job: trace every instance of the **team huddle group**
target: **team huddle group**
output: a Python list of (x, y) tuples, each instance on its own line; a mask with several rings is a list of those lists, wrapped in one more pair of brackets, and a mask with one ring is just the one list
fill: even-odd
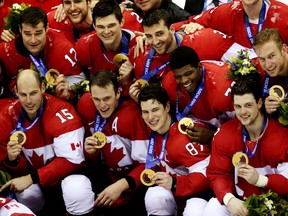
[[(0, 216), (24, 215), (83, 215), (87, 216), (142, 215), (156, 216), (197, 215), (229, 215), (246, 216), (250, 213), (243, 202), (253, 194), (259, 195), (271, 190), (287, 200), (288, 190), (288, 128), (278, 121), (280, 105), (285, 103), (288, 90), (288, 4), (286, 0), (233, 0), (193, 16), (169, 0), (137, 0), (133, 2), (106, 0), (95, 1), (85, 0), (63, 0), (62, 4), (48, 14), (41, 7), (29, 6), (18, 15), (17, 23), (10, 23), (11, 29), (2, 30), (0, 48), (0, 171), (12, 177), (0, 187)], [(76, 85), (80, 92), (72, 91)]]

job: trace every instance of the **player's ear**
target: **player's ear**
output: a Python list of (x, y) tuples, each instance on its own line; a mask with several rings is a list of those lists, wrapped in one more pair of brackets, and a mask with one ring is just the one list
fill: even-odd
[(168, 100), (165, 108), (167, 113), (171, 112), (170, 111), (170, 102)]
[(42, 83), (41, 86), (41, 92), (42, 94), (46, 92), (45, 91), (46, 88), (44, 83)]

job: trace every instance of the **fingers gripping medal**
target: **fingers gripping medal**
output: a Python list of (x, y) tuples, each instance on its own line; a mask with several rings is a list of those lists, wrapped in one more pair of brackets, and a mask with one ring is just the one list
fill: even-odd
[(285, 93), (283, 87), (279, 85), (274, 85), (270, 88), (269, 93), (269, 95), (273, 96), (277, 98), (278, 98), (279, 101), (282, 101), (284, 99), (285, 95)]
[(95, 132), (92, 136), (95, 138), (99, 139), (98, 140), (96, 145), (93, 146), (97, 149), (98, 149), (102, 148), (106, 143), (106, 137), (104, 133), (100, 132)]
[(125, 55), (122, 53), (118, 53), (120, 54), (116, 54), (113, 59), (113, 63), (117, 66), (119, 67), (124, 63), (130, 59)]
[(26, 141), (26, 134), (22, 131), (17, 131), (13, 133), (10, 137), (10, 141), (16, 141), (21, 145), (23, 145)]
[(240, 165), (244, 164), (248, 164), (248, 157), (245, 153), (241, 152), (238, 152), (234, 154), (232, 158), (232, 164), (236, 167), (234, 168), (238, 168)]
[(49, 69), (51, 70), (48, 70), (45, 76), (45, 78), (48, 84), (53, 85), (51, 86), (55, 86), (56, 84), (56, 80), (59, 75), (60, 75), (59, 71), (58, 71), (54, 69)]
[(143, 170), (140, 176), (140, 179), (143, 184), (143, 185), (147, 186), (151, 186), (155, 184), (155, 181), (152, 181), (152, 178), (155, 173), (152, 169), (147, 169)]
[(191, 118), (185, 117), (181, 119), (178, 124), (178, 130), (183, 134), (187, 134), (186, 130), (188, 126), (194, 126), (194, 123)]
[(147, 81), (143, 79), (140, 79), (136, 81), (140, 84), (140, 87), (141, 89), (144, 88), (144, 87), (149, 85), (149, 83)]

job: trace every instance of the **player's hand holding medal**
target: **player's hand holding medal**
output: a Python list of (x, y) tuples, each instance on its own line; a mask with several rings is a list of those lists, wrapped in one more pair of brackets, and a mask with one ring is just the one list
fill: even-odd
[[(129, 61), (129, 59), (126, 55), (122, 53), (119, 53), (115, 55), (113, 59), (113, 63), (119, 68), (121, 67), (121, 65), (127, 61)], [(121, 81), (121, 77), (122, 79), (121, 75), (117, 77), (118, 81)]]
[(285, 92), (282, 86), (278, 85), (274, 85), (270, 88), (269, 93), (269, 95), (277, 98), (280, 103), (280, 108), (279, 106), (277, 110), (279, 115), (278, 117), (278, 120), (282, 125), (287, 126), (288, 126), (288, 105), (287, 98), (285, 98)]
[(190, 126), (194, 126), (194, 123), (191, 118), (185, 117), (181, 119), (178, 124), (178, 130), (183, 134), (187, 134), (187, 128)]

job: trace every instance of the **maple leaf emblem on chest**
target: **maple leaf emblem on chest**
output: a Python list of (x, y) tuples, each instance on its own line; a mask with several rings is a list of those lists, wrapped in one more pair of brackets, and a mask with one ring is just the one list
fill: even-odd
[(44, 165), (44, 161), (43, 154), (39, 156), (37, 154), (34, 150), (31, 157), (30, 155), (29, 158), (34, 168), (38, 168), (36, 169), (43, 167)]

